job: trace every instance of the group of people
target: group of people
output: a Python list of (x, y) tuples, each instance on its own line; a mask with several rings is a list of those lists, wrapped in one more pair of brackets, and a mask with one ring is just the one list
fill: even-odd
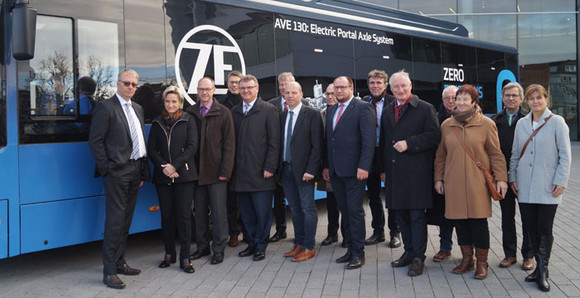
[[(103, 245), (103, 282), (110, 287), (120, 289), (126, 287), (117, 274), (137, 275), (141, 270), (129, 267), (123, 257), (139, 186), (150, 178), (148, 158), (154, 165), (153, 178), (159, 198), (165, 253), (159, 267), (164, 269), (177, 261), (175, 234), (180, 244), (179, 265), (186, 273), (194, 273), (191, 261), (212, 254), (210, 264), (223, 263), (225, 246), (238, 246), (238, 236), (242, 230), (249, 246), (238, 253), (240, 257), (250, 256), (256, 261), (264, 260), (268, 243), (285, 238), (285, 197), (290, 208), (295, 236), (293, 249), (284, 254), (295, 262), (307, 261), (315, 256), (315, 239), (318, 217), (314, 199), (315, 185), (327, 192), (328, 234), (321, 245), (337, 243), (339, 225), (347, 252), (335, 261), (346, 264), (346, 269), (360, 268), (365, 262), (364, 246), (385, 242), (385, 221), (390, 231), (389, 247), (405, 246), (403, 255), (390, 264), (394, 267), (408, 267), (408, 276), (423, 274), (427, 241), (427, 223), (440, 225), (441, 248), (432, 260), (442, 262), (451, 256), (451, 235), (455, 226), (463, 258), (453, 273), (463, 273), (476, 267), (475, 278), (487, 277), (489, 240), (487, 218), (491, 216), (491, 199), (481, 167), (493, 171), (494, 186), (501, 196), (503, 240), (506, 257), (499, 266), (506, 267), (516, 263), (515, 202), (517, 197), (522, 215), (524, 270), (532, 269), (534, 255), (538, 264), (526, 280), (537, 282), (540, 289), (549, 291), (548, 266), (553, 239), (552, 228), (556, 210), (567, 183), (571, 162), (568, 129), (563, 118), (549, 112), (547, 91), (540, 85), (529, 86), (524, 97), (522, 86), (516, 83), (505, 85), (503, 92), (504, 110), (490, 119), (481, 113), (478, 90), (470, 85), (448, 87), (443, 92), (443, 102), (437, 113), (433, 106), (412, 93), (412, 84), (408, 73), (399, 70), (389, 77), (384, 71), (371, 70), (367, 82), (371, 94), (361, 100), (354, 97), (353, 80), (346, 76), (337, 77), (326, 89), (328, 107), (321, 112), (309, 106), (304, 99), (301, 86), (289, 72), (277, 77), (281, 96), (267, 101), (260, 99), (258, 78), (232, 70), (228, 77), (228, 93), (219, 99), (214, 99), (215, 83), (209, 76), (200, 79), (197, 86), (198, 102), (183, 111), (184, 96), (177, 87), (168, 87), (163, 94), (164, 110), (152, 123), (149, 139), (146, 144), (142, 108), (131, 100), (138, 83), (138, 73), (127, 68), (119, 73), (116, 95), (97, 104), (94, 109), (89, 141), (96, 163), (96, 176), (103, 176), (106, 201), (106, 218)], [(366, 240), (363, 202), (366, 186), (371, 210), (373, 234)], [(192, 199), (195, 210), (196, 251), (190, 254)], [(270, 237), (273, 197), (277, 227), (274, 236)], [(381, 195), (381, 180), (385, 186), (385, 199), (389, 217), (386, 221)], [(520, 106), (523, 98), (533, 112), (527, 114)], [(393, 95), (386, 94), (388, 84)]]

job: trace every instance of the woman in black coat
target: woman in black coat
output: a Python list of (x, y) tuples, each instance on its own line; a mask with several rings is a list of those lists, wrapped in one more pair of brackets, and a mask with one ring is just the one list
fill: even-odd
[(165, 256), (158, 267), (165, 268), (176, 262), (175, 231), (177, 229), (180, 245), (180, 266), (187, 274), (195, 271), (189, 259), (190, 251), (191, 231), (190, 216), (195, 182), (198, 178), (197, 170), (194, 157), (198, 147), (198, 134), (196, 122), (189, 114), (182, 112), (184, 97), (176, 86), (169, 86), (163, 94), (164, 109), (161, 114), (153, 120), (149, 137), (148, 148), (148, 154), (154, 165), (153, 181), (156, 185), (162, 218), (162, 228), (165, 245)]

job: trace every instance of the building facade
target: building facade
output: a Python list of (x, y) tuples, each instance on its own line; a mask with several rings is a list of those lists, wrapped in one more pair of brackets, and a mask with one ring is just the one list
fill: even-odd
[(579, 141), (578, 118), (578, 53), (579, 43), (578, 0), (445, 0), (431, 1), (409, 0), (365, 0), (365, 2), (414, 13), (461, 24), (467, 28), (472, 38), (517, 48), (519, 53), (519, 77), (523, 87), (535, 83), (544, 85), (550, 94), (552, 111), (564, 117), (569, 125), (571, 140)]

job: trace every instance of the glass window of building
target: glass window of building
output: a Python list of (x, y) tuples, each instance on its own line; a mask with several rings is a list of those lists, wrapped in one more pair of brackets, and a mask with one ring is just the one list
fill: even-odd
[(458, 13), (462, 14), (479, 13), (496, 13), (517, 12), (517, 7), (516, 0), (462, 0), (458, 1)]
[[(469, 37), (479, 40), (513, 47), (517, 47), (516, 14), (512, 15), (474, 15), (460, 16), (458, 17), (459, 23), (466, 27), (469, 32)], [(503, 28), (500, 30), (497, 28)]]
[(576, 11), (576, 0), (518, 0), (518, 11), (525, 12), (544, 12), (551, 11), (549, 12), (566, 11)]
[(405, 11), (417, 13), (422, 14), (455, 14), (457, 11), (457, 0), (441, 0), (439, 1), (399, 1), (399, 9)]

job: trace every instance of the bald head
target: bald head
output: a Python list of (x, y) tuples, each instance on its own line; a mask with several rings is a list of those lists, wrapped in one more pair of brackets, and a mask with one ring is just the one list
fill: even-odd
[(285, 87), (284, 98), (286, 101), (290, 110), (292, 110), (300, 104), (303, 96), (303, 94), (301, 86), (298, 82), (288, 82)]

